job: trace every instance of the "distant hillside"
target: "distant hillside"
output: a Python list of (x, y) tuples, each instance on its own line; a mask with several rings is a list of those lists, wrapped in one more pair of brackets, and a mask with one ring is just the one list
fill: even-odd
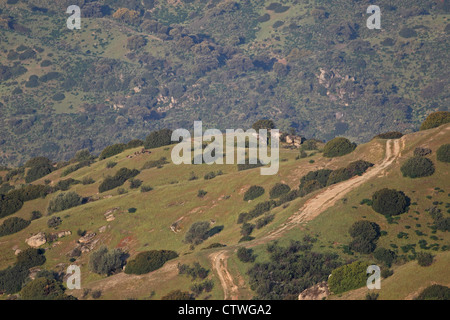
[[(359, 143), (367, 141), (378, 133), (390, 131), (414, 132), (430, 111), (448, 110), (449, 49), (449, 0), (429, 1), (419, 0), (395, 1), (381, 0), (377, 2), (382, 11), (382, 30), (369, 30), (366, 26), (368, 2), (364, 1), (284, 1), (280, 2), (255, 0), (237, 1), (164, 1), (105, 0), (91, 1), (2, 0), (0, 4), (0, 156), (0, 164), (16, 166), (35, 156), (43, 155), (57, 161), (71, 159), (76, 151), (85, 148), (97, 154), (107, 145), (137, 138), (143, 139), (150, 131), (161, 128), (192, 128), (193, 121), (201, 119), (208, 128), (245, 128), (260, 118), (274, 119), (278, 128), (287, 132), (291, 128), (304, 137), (325, 140), (344, 135)], [(68, 4), (79, 4), (82, 14), (81, 30), (69, 30), (66, 26)]]

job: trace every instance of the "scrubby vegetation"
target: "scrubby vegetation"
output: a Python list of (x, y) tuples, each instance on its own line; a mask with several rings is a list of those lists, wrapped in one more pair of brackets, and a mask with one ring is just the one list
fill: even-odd
[(441, 146), (440, 146), (438, 150), (437, 151), (437, 160), (441, 162), (448, 163), (450, 162), (450, 144), (445, 144)]
[(380, 134), (374, 137), (374, 139), (398, 139), (402, 137), (404, 135), (400, 132), (394, 131), (390, 132), (388, 132)]
[(172, 131), (168, 129), (161, 129), (161, 130), (150, 133), (146, 138), (144, 144), (144, 148), (149, 149), (156, 148), (164, 146), (169, 145), (173, 142), (171, 141)]
[(311, 239), (305, 239), (301, 242), (297, 241), (293, 241), (286, 247), (281, 247), (275, 242), (267, 245), (266, 249), (270, 256), (270, 260), (266, 262), (254, 264), (248, 271), (251, 289), (254, 290), (256, 299), (270, 299), (274, 300), (297, 299), (300, 292), (309, 287), (322, 281), (326, 280), (331, 271), (336, 268), (339, 264), (337, 255), (319, 253), (311, 251)]
[(430, 159), (420, 156), (416, 156), (407, 160), (401, 167), (401, 171), (404, 177), (417, 178), (431, 176), (435, 172), (435, 168), (433, 163)]
[(91, 254), (89, 262), (89, 269), (93, 272), (98, 274), (111, 275), (120, 271), (125, 263), (127, 255), (120, 249), (113, 249), (109, 250), (106, 246), (102, 246), (96, 251)]
[(178, 255), (176, 252), (167, 250), (152, 250), (150, 251), (142, 252), (137, 255), (133, 260), (128, 261), (127, 265), (125, 269), (125, 273), (130, 274), (144, 274), (158, 269), (162, 267), (167, 261), (178, 257)]
[(265, 191), (263, 187), (253, 185), (255, 186), (251, 186), (244, 194), (243, 200), (246, 201), (255, 199), (263, 195)]
[(114, 176), (107, 176), (99, 186), (99, 191), (100, 193), (111, 190), (124, 184), (126, 180), (133, 178), (139, 174), (140, 172), (139, 170), (135, 169), (122, 168), (118, 170)]
[(331, 140), (325, 145), (323, 153), (324, 156), (330, 158), (343, 156), (350, 153), (356, 148), (356, 144), (355, 143), (351, 143), (348, 139), (342, 137), (338, 137)]
[(3, 236), (12, 234), (20, 231), (24, 229), (29, 226), (30, 222), (29, 220), (25, 220), (21, 218), (17, 217), (10, 217), (12, 218), (5, 219), (0, 227), (0, 237)]
[(368, 254), (374, 251), (376, 246), (376, 241), (380, 236), (380, 228), (378, 224), (364, 220), (355, 222), (350, 228), (349, 233), (353, 239), (349, 246), (350, 249), (363, 254)]
[(82, 204), (83, 200), (76, 192), (69, 192), (65, 193), (61, 193), (51, 200), (50, 201), (47, 210), (49, 214), (54, 214), (52, 213), (63, 211)]
[(276, 183), (271, 189), (269, 193), (271, 199), (278, 198), (287, 193), (291, 190), (289, 186), (285, 184), (281, 183)]
[(434, 284), (424, 289), (416, 298), (416, 300), (450, 300), (450, 289), (449, 287), (437, 284)]

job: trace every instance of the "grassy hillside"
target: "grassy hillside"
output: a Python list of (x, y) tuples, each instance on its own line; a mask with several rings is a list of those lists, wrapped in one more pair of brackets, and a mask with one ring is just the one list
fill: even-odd
[[(396, 142), (379, 139), (360, 145), (352, 153), (336, 158), (324, 158), (320, 151), (309, 151), (310, 156), (298, 159), (298, 149), (281, 148), (279, 173), (273, 176), (261, 176), (258, 168), (239, 172), (236, 165), (174, 165), (170, 160), (171, 146), (152, 149), (147, 153), (135, 155), (142, 147), (128, 150), (110, 158), (99, 160), (66, 176), (60, 176), (67, 167), (56, 170), (31, 184), (55, 186), (59, 181), (71, 178), (78, 180), (89, 177), (96, 181), (92, 185), (74, 184), (69, 189), (90, 200), (84, 204), (52, 215), (62, 218), (62, 224), (55, 229), (48, 226), (47, 206), (61, 191), (25, 203), (17, 213), (0, 219), (0, 224), (11, 216), (29, 219), (32, 211), (39, 210), (43, 216), (31, 222), (29, 226), (17, 233), (0, 237), (0, 270), (12, 265), (16, 261), (15, 250), (28, 248), (25, 240), (41, 231), (47, 234), (63, 231), (72, 231), (69, 235), (44, 244), (46, 262), (40, 269), (64, 271), (72, 263), (81, 267), (83, 288), (101, 291), (104, 299), (159, 299), (174, 289), (190, 292), (193, 283), (187, 275), (178, 275), (177, 264), (191, 264), (198, 262), (209, 271), (207, 279), (213, 279), (214, 286), (211, 292), (200, 294), (196, 299), (251, 298), (257, 294), (250, 287), (248, 271), (254, 263), (242, 263), (235, 254), (239, 246), (253, 249), (257, 263), (268, 261), (267, 244), (275, 240), (282, 246), (288, 245), (291, 240), (301, 240), (306, 236), (316, 237), (312, 250), (321, 253), (337, 253), (340, 264), (356, 260), (374, 262), (373, 254), (361, 254), (347, 249), (351, 239), (347, 229), (356, 221), (365, 220), (376, 222), (384, 234), (377, 240), (377, 247), (388, 248), (396, 252), (399, 258), (392, 268), (394, 275), (382, 281), (380, 299), (403, 299), (411, 296), (431, 283), (450, 284), (446, 271), (450, 239), (447, 232), (433, 229), (433, 220), (427, 210), (434, 206), (440, 209), (444, 217), (448, 217), (449, 199), (448, 164), (437, 161), (436, 150), (450, 138), (450, 124), (437, 128), (409, 134)], [(355, 160), (366, 160), (376, 165), (361, 176), (324, 188), (271, 209), (269, 213), (274, 215), (274, 220), (266, 226), (252, 232), (253, 241), (241, 242), (241, 224), (237, 223), (239, 214), (253, 209), (256, 205), (269, 200), (269, 191), (277, 183), (284, 183), (297, 190), (301, 178), (310, 171), (326, 168), (333, 170), (344, 167)], [(160, 269), (144, 275), (129, 275), (122, 272), (109, 276), (94, 274), (88, 267), (90, 257), (101, 245), (126, 251), (132, 260), (140, 252), (151, 250), (173, 250), (180, 254), (178, 258), (169, 261)], [(390, 221), (361, 200), (371, 199), (373, 192), (386, 187), (403, 191), (410, 199), (409, 210)], [(435, 164), (435, 173), (431, 176), (412, 180), (401, 175), (400, 167), (413, 153), (416, 147), (426, 147), (433, 151), (428, 157)], [(142, 186), (152, 186), (152, 191), (141, 192), (140, 188), (131, 189), (129, 180), (122, 186), (99, 194), (98, 188), (105, 178), (124, 167), (141, 171), (135, 178), (142, 180)], [(208, 220), (211, 228), (218, 227), (219, 232), (194, 247), (183, 241), (192, 223)], [(96, 234), (93, 249), (70, 261), (70, 253), (76, 246), (81, 237), (78, 230)], [(224, 290), (222, 272), (213, 266), (223, 262), (238, 292)], [(432, 252), (436, 261), (429, 267), (419, 267), (415, 259), (418, 252)], [(263, 195), (253, 200), (243, 201), (244, 193), (254, 184), (266, 189)], [(169, 161), (160, 168), (141, 169), (148, 160), (157, 160), (165, 156)], [(362, 290), (331, 298), (364, 298), (366, 292)], [(20, 174), (8, 181), (18, 188), (25, 182)], [(219, 171), (223, 173), (210, 180), (203, 179), (206, 173)], [(324, 206), (311, 211), (318, 199), (327, 199)], [(80, 298), (83, 290), (71, 290), (67, 292)], [(227, 247), (204, 249), (215, 243), (223, 244)], [(106, 168), (111, 160), (117, 163), (113, 168)], [(198, 197), (199, 189), (207, 192), (204, 197)], [(107, 216), (112, 213), (115, 219), (107, 222)], [(415, 246), (413, 250), (403, 251), (409, 245)], [(128, 208), (138, 209), (133, 213), (129, 213)], [(393, 161), (384, 167), (387, 158)], [(399, 147), (399, 153), (395, 153), (395, 146)], [(326, 198), (333, 191), (335, 196)], [(217, 254), (224, 260), (217, 260)], [(407, 234), (399, 239), (402, 232)]]

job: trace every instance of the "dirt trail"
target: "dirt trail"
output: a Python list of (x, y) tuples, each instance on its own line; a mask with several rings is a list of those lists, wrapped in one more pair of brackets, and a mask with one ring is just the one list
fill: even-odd
[[(312, 220), (325, 210), (331, 207), (348, 193), (374, 177), (384, 174), (385, 169), (388, 167), (399, 157), (401, 149), (405, 147), (404, 139), (399, 139), (395, 140), (387, 140), (385, 156), (383, 160), (380, 164), (375, 165), (363, 175), (354, 177), (352, 179), (330, 186), (308, 201), (294, 214), (283, 224), (277, 229), (271, 232), (265, 236), (255, 240), (237, 246), (251, 247), (269, 242), (282, 236), (286, 231), (290, 230), (294, 227)], [(227, 268), (227, 257), (237, 248), (236, 247), (221, 250), (210, 255), (213, 268), (217, 273), (224, 291), (224, 301), (229, 299), (238, 300), (238, 288)]]

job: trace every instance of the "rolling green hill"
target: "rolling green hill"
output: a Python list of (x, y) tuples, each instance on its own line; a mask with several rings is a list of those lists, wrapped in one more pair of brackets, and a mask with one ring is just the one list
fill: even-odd
[[(38, 247), (45, 250), (45, 262), (35, 268), (64, 272), (71, 263), (80, 266), (82, 290), (67, 290), (66, 293), (81, 299), (91, 299), (94, 292), (101, 290), (101, 299), (160, 299), (175, 290), (196, 293), (196, 299), (295, 298), (305, 289), (328, 278), (329, 273), (339, 266), (358, 261), (379, 265), (382, 270), (391, 270), (394, 274), (383, 280), (378, 299), (400, 299), (413, 298), (430, 284), (450, 285), (450, 275), (447, 271), (450, 239), (448, 234), (449, 208), (449, 164), (436, 159), (436, 152), (450, 137), (450, 124), (445, 124), (440, 127), (408, 134), (398, 139), (374, 139), (342, 157), (327, 158), (322, 156), (322, 149), (307, 151), (307, 158), (299, 158), (299, 151), (283, 144), (280, 153), (280, 170), (275, 176), (261, 176), (258, 168), (239, 171), (237, 165), (174, 165), (170, 160), (172, 146), (165, 146), (142, 153), (142, 147), (133, 148), (103, 160), (95, 159), (89, 165), (67, 174), (70, 165), (56, 170), (31, 183), (48, 187), (50, 193), (24, 202), (19, 211), (5, 216), (1, 210), (0, 224), (13, 217), (29, 220), (34, 210), (42, 213), (21, 231), (0, 237), (0, 270), (16, 264), (16, 254), (30, 247), (25, 240), (43, 231), (46, 241)], [(103, 245), (110, 249), (119, 249), (128, 255), (128, 263), (140, 253), (155, 250), (174, 250), (179, 256), (167, 261), (155, 271), (139, 275), (124, 273), (119, 267), (110, 276), (94, 273), (89, 266), (94, 253)], [(307, 193), (305, 187), (299, 187), (301, 179), (312, 171), (327, 169), (337, 172), (359, 159), (374, 164), (363, 173)], [(408, 207), (400, 215), (388, 217), (375, 212), (370, 203), (375, 192), (384, 188), (395, 189), (403, 192), (408, 199)], [(349, 228), (357, 221), (369, 221), (379, 225), (379, 233), (370, 252), (365, 252), (352, 244)], [(416, 148), (431, 149), (425, 156), (433, 162), (433, 175), (413, 179), (403, 176), (400, 167), (417, 152)], [(276, 268), (269, 263), (275, 254), (281, 266), (291, 253), (289, 266), (296, 266), (290, 281), (285, 282), (283, 273), (275, 273), (276, 279), (267, 278), (267, 284), (259, 283), (256, 271), (265, 262), (268, 268)], [(75, 192), (85, 199), (74, 207), (48, 215), (48, 206), (62, 193)], [(136, 169), (140, 172), (119, 187), (100, 193), (99, 187), (107, 177), (115, 175), (121, 168)], [(2, 190), (8, 182), (19, 191), (26, 184), (24, 179), (32, 168), (13, 175), (12, 170), (0, 172), (3, 181)], [(200, 234), (198, 242), (188, 242), (190, 229), (196, 222), (206, 222), (208, 232)], [(271, 199), (271, 189), (278, 183), (287, 184), (291, 190), (289, 199), (282, 196)], [(390, 267), (378, 259), (376, 253), (379, 248), (390, 249), (396, 256)], [(333, 298), (364, 299), (368, 289), (363, 288), (328, 297)], [(264, 194), (245, 202), (244, 194), (253, 185), (264, 187)], [(196, 263), (208, 271), (205, 278), (197, 277), (194, 281), (189, 275)], [(239, 248), (252, 249), (253, 262), (244, 262), (237, 255)], [(421, 253), (432, 253), (433, 263), (428, 268), (417, 264)], [(314, 270), (301, 275), (300, 271), (309, 266), (307, 261), (326, 261)], [(244, 224), (238, 222), (242, 212), (255, 214)], [(48, 224), (49, 219), (59, 216), (61, 223), (55, 227)], [(74, 179), (75, 183), (61, 190), (62, 180)], [(164, 157), (169, 160), (156, 166), (148, 164)], [(277, 291), (276, 280), (287, 288), (284, 293)], [(209, 280), (213, 282), (212, 288), (198, 289)], [(141, 187), (132, 188), (133, 179), (141, 180)], [(254, 211), (267, 203), (269, 207), (264, 211)], [(13, 190), (3, 193), (2, 201)], [(276, 289), (266, 292), (271, 285)]]

